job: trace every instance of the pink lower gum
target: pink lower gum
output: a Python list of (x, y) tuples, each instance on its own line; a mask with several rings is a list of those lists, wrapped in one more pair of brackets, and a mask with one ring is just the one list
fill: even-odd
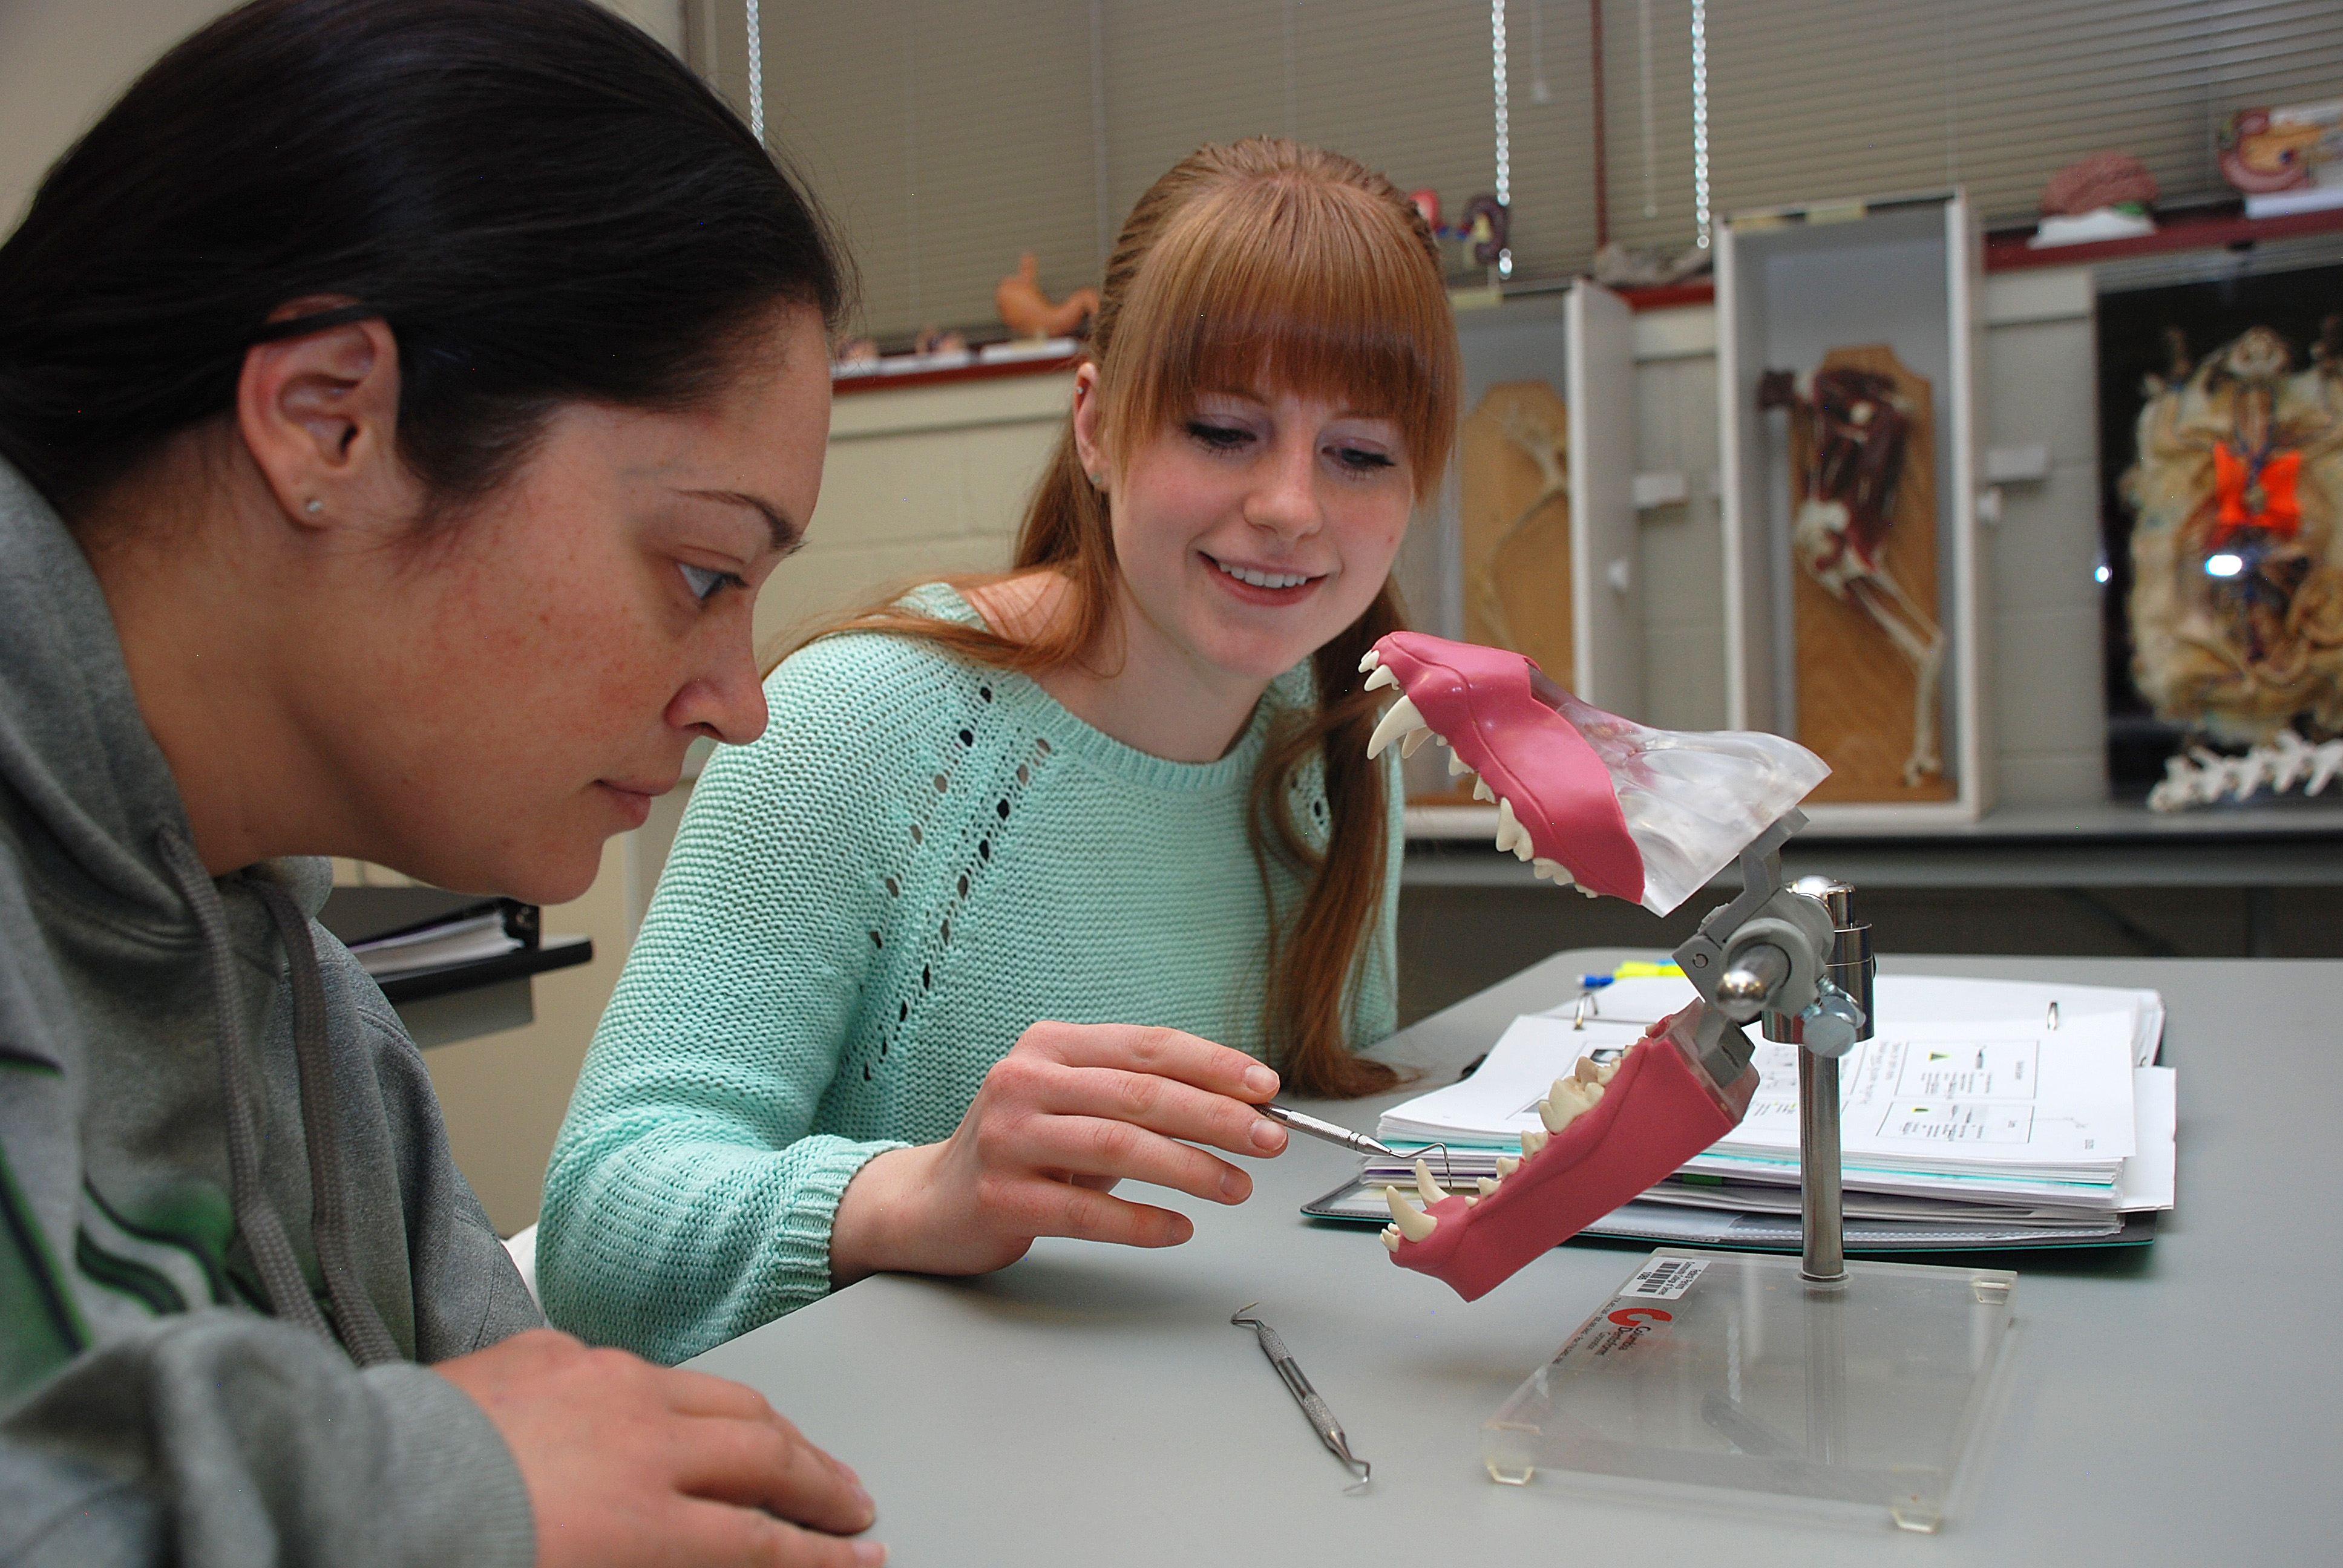
[(1497, 1191), (1471, 1204), (1461, 1195), (1447, 1197), (1426, 1210), (1440, 1224), (1423, 1242), (1403, 1241), (1392, 1256), (1397, 1264), (1441, 1279), (1467, 1301), (1475, 1301), (1537, 1257), (1659, 1181), (1739, 1124), (1760, 1078), (1754, 1067), (1721, 1091), (1694, 1062), (1688, 1045), (1704, 1004), (1695, 1002), (1671, 1019), (1664, 1033), (1641, 1040), (1628, 1051), (1601, 1099), (1503, 1181)]

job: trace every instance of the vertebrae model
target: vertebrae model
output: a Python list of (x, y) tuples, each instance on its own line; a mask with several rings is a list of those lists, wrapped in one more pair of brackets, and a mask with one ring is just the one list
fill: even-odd
[[(1370, 739), (1371, 755), (1397, 740), (1409, 752), (1431, 739), (1452, 748), (1452, 772), (1475, 775), (1476, 793), (1498, 804), (1497, 843), (1559, 884), (1630, 900), (1664, 916), (1757, 841), (1776, 849), (1796, 820), (1795, 807), (1828, 772), (1816, 756), (1777, 736), (1741, 733), (1682, 733), (1650, 729), (1590, 708), (1544, 678), (1534, 663), (1518, 654), (1404, 631), (1382, 638), (1363, 661), (1369, 685), (1401, 692)], [(1470, 1301), (1661, 1179), (1737, 1125), (1757, 1084), (1746, 1041), (1728, 1018), (1698, 1001), (1654, 1029), (1611, 1067), (1582, 1059), (1537, 1107), (1541, 1124), (1473, 1194), (1443, 1195), (1422, 1163), (1416, 1176), (1423, 1208), (1386, 1187), (1393, 1220), (1383, 1237), (1398, 1264), (1441, 1278)], [(1709, 920), (1695, 942), (1781, 919), (1812, 921), (1771, 886), (1756, 886)], [(1815, 992), (1811, 978), (1792, 977), (1783, 994), (1805, 985), (1800, 1007)], [(1730, 940), (1716, 946), (1715, 974), (1724, 973)]]
[(2281, 729), (2273, 740), (2252, 747), (2240, 757), (2223, 757), (2203, 747), (2193, 747), (2187, 757), (2176, 756), (2167, 759), (2167, 777), (2150, 790), (2147, 802), (2152, 810), (2168, 813), (2230, 799), (2245, 800), (2267, 788), (2273, 794), (2285, 794), (2299, 785), (2305, 797), (2317, 797), (2343, 771), (2343, 737), (2311, 745), (2291, 729)]

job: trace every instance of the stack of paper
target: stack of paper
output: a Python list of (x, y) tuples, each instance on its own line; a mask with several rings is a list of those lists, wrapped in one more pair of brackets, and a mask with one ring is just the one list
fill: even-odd
[(463, 912), (458, 917), (352, 943), (349, 948), (369, 975), (378, 980), (496, 957), (522, 949), (527, 943), (508, 932), (506, 916), (498, 907), (490, 904), (477, 912)]
[[(2118, 1232), (2124, 1214), (2171, 1208), (2174, 1195), (2176, 1101), (2173, 1071), (2154, 1065), (2164, 1014), (2155, 991), (1887, 975), (1877, 981), (1875, 1032), (1841, 1060), (1843, 1180), (1851, 1244), (1860, 1225), (1881, 1235), (1974, 1240), (1977, 1245), (2069, 1234), (2079, 1240)], [(1622, 980), (1543, 1014), (1518, 1018), (1470, 1078), (1395, 1107), (1380, 1120), (1379, 1138), (1407, 1151), (1439, 1141), (1429, 1161), (1437, 1175), (1466, 1187), (1538, 1124), (1534, 1105), (1582, 1054), (1604, 1061), (1625, 1051), (1652, 1022), (1693, 1000), (1690, 985), (1674, 977)], [(1796, 1241), (1798, 1164), (1796, 1048), (1759, 1042), (1760, 1087), (1741, 1126), (1595, 1231), (1765, 1244)], [(1401, 1178), (1406, 1171), (1370, 1161), (1368, 1181)]]

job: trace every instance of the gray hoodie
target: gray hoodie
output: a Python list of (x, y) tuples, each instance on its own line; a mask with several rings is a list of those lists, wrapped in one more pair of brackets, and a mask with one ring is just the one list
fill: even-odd
[(313, 918), (330, 881), (322, 861), (278, 860), (214, 880), (200, 868), (173, 777), (138, 711), (107, 606), (85, 558), (55, 514), (6, 463), (0, 463), (0, 1563), (529, 1563), (535, 1553), (530, 1507), (511, 1454), (478, 1407), (422, 1363), (470, 1352), (542, 1321), (451, 1157), (422, 1060), (377, 986)]

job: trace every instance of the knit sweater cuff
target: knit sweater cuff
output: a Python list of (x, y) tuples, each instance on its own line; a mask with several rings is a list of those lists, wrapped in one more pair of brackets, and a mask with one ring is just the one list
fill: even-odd
[(900, 1141), (853, 1141), (819, 1133), (799, 1141), (789, 1151), (794, 1167), (791, 1200), (773, 1244), (774, 1260), (791, 1292), (793, 1306), (819, 1297), (831, 1289), (830, 1251), (836, 1212), (845, 1189), (866, 1162), (880, 1154), (912, 1145)]

